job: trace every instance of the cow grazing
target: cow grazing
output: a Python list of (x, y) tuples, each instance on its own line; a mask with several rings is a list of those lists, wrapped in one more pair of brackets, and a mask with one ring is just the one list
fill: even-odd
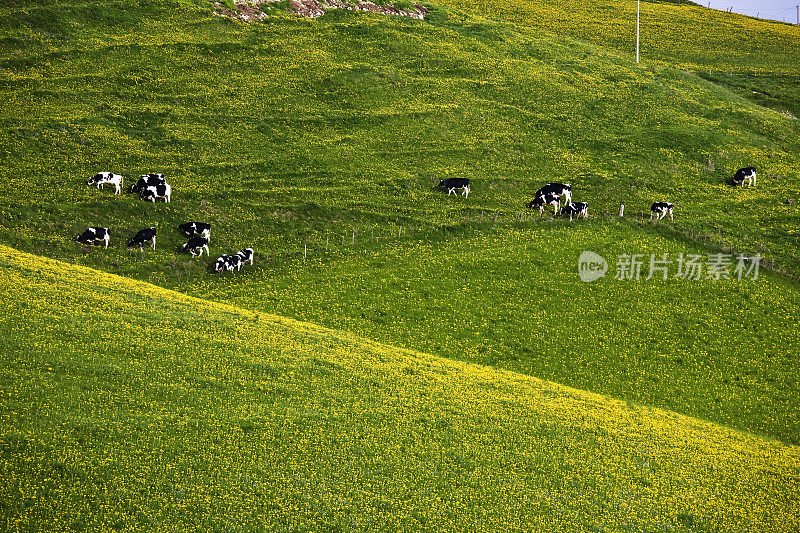
[(182, 232), (188, 237), (196, 235), (204, 236), (206, 238), (210, 241), (210, 235), (211, 225), (210, 223), (196, 222), (189, 222), (178, 225), (178, 229)]
[(565, 216), (569, 216), (571, 221), (573, 220), (573, 216), (578, 217), (583, 216), (584, 220), (588, 218), (588, 202), (574, 202), (564, 206), (561, 210), (561, 215)]
[(140, 193), (140, 198), (143, 200), (155, 203), (158, 198), (163, 198), (167, 204), (171, 199), (171, 186), (168, 184), (160, 184), (162, 185), (150, 186), (144, 189)]
[(227, 269), (232, 272), (235, 268), (237, 271), (240, 271), (243, 264), (242, 257), (237, 254), (228, 257)]
[(101, 242), (105, 242), (105, 248), (108, 248), (110, 241), (110, 229), (106, 227), (89, 227), (76, 238), (76, 242), (91, 245), (99, 244)]
[(156, 246), (156, 236), (157, 230), (153, 227), (149, 228), (146, 228), (139, 231), (136, 234), (132, 239), (131, 238), (126, 246), (131, 247), (139, 246), (141, 252), (143, 250), (143, 245), (149, 241), (153, 242), (152, 243), (152, 249), (155, 250)]
[(757, 176), (755, 167), (747, 167), (737, 170), (735, 175), (732, 179), (732, 185), (738, 185), (743, 187), (745, 182), (747, 182), (748, 186), (756, 186), (756, 176)]
[(527, 206), (530, 210), (538, 206), (540, 210), (540, 214), (542, 214), (546, 205), (553, 205), (554, 209), (554, 214), (557, 214), (557, 210), (560, 205), (560, 197), (558, 194), (550, 192), (543, 195), (537, 196), (532, 201), (527, 204)]
[(141, 193), (145, 189), (152, 186), (165, 185), (166, 181), (163, 174), (145, 174), (140, 176), (136, 183), (132, 186), (130, 192), (133, 193)]
[(464, 196), (467, 197), (470, 191), (469, 178), (449, 178), (440, 181), (438, 187), (441, 188), (447, 189), (448, 193), (448, 197), (451, 193), (457, 196), (456, 190), (461, 189)]
[(95, 185), (99, 188), (103, 188), (104, 184), (113, 184), (115, 187), (115, 195), (120, 194), (123, 183), (123, 176), (118, 174), (114, 174), (110, 172), (101, 172), (96, 174), (88, 180), (87, 185)]
[(199, 236), (193, 236), (180, 248), (184, 251), (187, 251), (194, 257), (202, 256), (203, 249), (208, 257), (210, 255), (208, 245), (209, 241), (205, 237)]
[(217, 258), (214, 264), (214, 269), (218, 274), (225, 270), (230, 270), (229, 266), (229, 262), (230, 256), (224, 254)]
[(242, 261), (242, 265), (248, 262), (253, 266), (254, 256), (254, 250), (251, 248), (247, 248), (239, 251), (236, 255), (240, 257)]
[(667, 202), (654, 202), (651, 207), (651, 219), (661, 220), (667, 214), (669, 214), (671, 220), (673, 220), (673, 212), (674, 204)]
[(535, 193), (535, 197), (543, 196), (547, 194), (554, 194), (559, 197), (564, 196), (565, 200), (565, 206), (571, 204), (571, 184), (553, 183), (549, 183), (542, 187)]

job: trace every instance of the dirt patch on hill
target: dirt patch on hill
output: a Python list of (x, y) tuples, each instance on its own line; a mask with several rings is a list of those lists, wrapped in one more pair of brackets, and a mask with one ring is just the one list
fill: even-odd
[[(409, 10), (399, 9), (389, 5), (378, 5), (369, 1), (361, 1), (357, 3), (347, 3), (342, 0), (289, 0), (290, 11), (296, 15), (312, 18), (321, 16), (331, 9), (343, 9), (372, 12), (388, 15), (404, 16), (422, 20), (429, 12), (426, 8), (413, 2), (414, 9)], [(235, 3), (235, 9), (228, 8), (219, 3), (215, 3), (216, 9), (215, 14), (247, 22), (262, 20), (267, 17), (271, 5), (281, 0), (251, 0), (243, 3)]]

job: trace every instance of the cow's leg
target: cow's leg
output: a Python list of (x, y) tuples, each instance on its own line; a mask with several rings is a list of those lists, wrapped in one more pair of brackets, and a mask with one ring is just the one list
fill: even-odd
[(674, 221), (673, 214), (672, 208), (671, 210), (670, 208), (669, 213), (671, 221)]
[(152, 249), (155, 250), (156, 248), (156, 239), (155, 235), (152, 239)]

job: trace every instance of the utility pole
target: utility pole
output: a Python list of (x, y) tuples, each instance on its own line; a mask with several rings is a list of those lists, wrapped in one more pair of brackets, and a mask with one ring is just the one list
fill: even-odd
[(796, 5), (797, 15), (797, 25), (800, 26), (800, 5), (798, 5), (797, 7)]
[(639, 52), (640, 48), (640, 31), (639, 27), (640, 23), (640, 0), (637, 0), (637, 12), (636, 35), (636, 63), (638, 64), (640, 60), (639, 58), (640, 54)]

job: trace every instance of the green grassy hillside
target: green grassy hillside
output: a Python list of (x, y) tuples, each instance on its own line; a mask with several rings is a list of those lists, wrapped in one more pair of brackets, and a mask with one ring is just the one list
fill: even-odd
[[(795, 51), (800, 34), (800, 27), (707, 8), (693, 2), (673, 0), (640, 1), (640, 56), (646, 61), (660, 61), (678, 68), (705, 71), (710, 69), (732, 74), (799, 74)], [(450, 7), (484, 14), (489, 19), (511, 21), (526, 27), (572, 37), (607, 48), (611, 48), (630, 56), (635, 56), (636, 14), (637, 0), (601, 0), (588, 3), (571, 0), (562, 1), (550, 0), (444, 0), (439, 3)]]
[[(341, 329), (390, 344), (523, 373), (641, 404), (652, 405), (800, 444), (799, 380), (797, 311), (800, 307), (798, 285), (761, 272), (755, 281), (750, 274), (737, 281), (731, 264), (732, 280), (690, 280), (676, 278), (679, 254), (704, 256), (702, 278), (708, 278), (707, 257), (711, 250), (684, 243), (674, 243), (637, 225), (603, 219), (577, 223), (520, 224), (517, 228), (485, 227), (480, 231), (441, 232), (399, 239), (383, 234), (384, 242), (316, 250), (305, 261), (301, 255), (245, 268), (242, 272), (187, 280), (172, 286), (178, 291)], [(578, 279), (578, 258), (583, 250), (595, 251), (607, 260), (610, 268), (603, 279), (587, 284)], [(641, 254), (643, 262), (640, 280), (616, 280), (618, 254)], [(657, 269), (649, 281), (650, 256), (660, 259), (667, 253), (669, 281)]]
[[(111, 226), (117, 245), (139, 228), (157, 224), (165, 231), (188, 219), (206, 219), (218, 227), (220, 249), (250, 245), (260, 250), (297, 245), (314, 231), (366, 233), (388, 223), (430, 227), (463, 223), (500, 211), (506, 220), (517, 212), (544, 181), (572, 182), (578, 200), (588, 200), (594, 213), (615, 212), (623, 202), (631, 215), (646, 211), (653, 200), (670, 200), (678, 205), (676, 227), (696, 233), (722, 233), (726, 246), (775, 257), (781, 267), (798, 274), (796, 221), (798, 196), (798, 122), (691, 74), (652, 64), (635, 67), (628, 56), (557, 35), (438, 7), (426, 22), (335, 11), (314, 22), (280, 14), (261, 24), (243, 25), (179, 3), (121, 1), (101, 6), (70, 2), (2, 8), (0, 93), (8, 104), (0, 112), (0, 161), (8, 176), (0, 186), (0, 240), (21, 249), (149, 279), (159, 269), (134, 263), (119, 248), (102, 260), (87, 258), (72, 238), (89, 224)], [(165, 172), (175, 190), (172, 205), (146, 205), (129, 195), (118, 197), (85, 187), (85, 180), (99, 169), (124, 172), (130, 181), (143, 172)], [(474, 181), (470, 200), (446, 198), (431, 187), (447, 176), (465, 176)], [(734, 191), (724, 183), (745, 164), (761, 168), (759, 187)], [(156, 256), (159, 266), (173, 263), (172, 247)], [(170, 247), (178, 244), (178, 236), (164, 233)]]
[(547, 531), (787, 531), (798, 530), (800, 458), (798, 448), (660, 410), (625, 403), (525, 376), (397, 349), (308, 324), (188, 297), (146, 284), (0, 247), (0, 297), (5, 307), (0, 324), (4, 347), (0, 354), (0, 503), (3, 529), (11, 531), (126, 530), (214, 531), (221, 530), (307, 531), (376, 529)]

